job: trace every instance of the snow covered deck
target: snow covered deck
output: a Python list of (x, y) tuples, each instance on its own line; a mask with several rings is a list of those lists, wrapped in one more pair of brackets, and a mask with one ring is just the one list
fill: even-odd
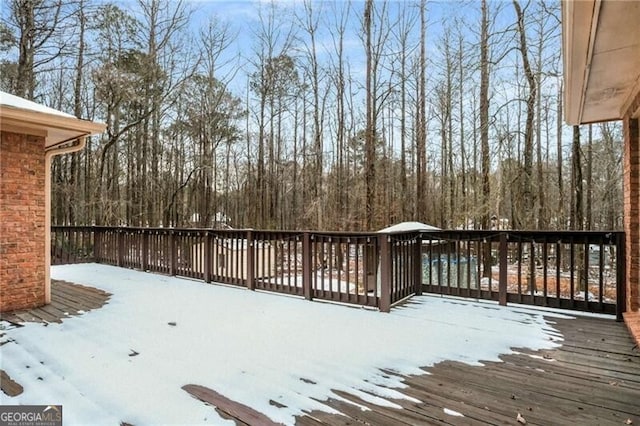
[[(608, 424), (640, 423), (640, 357), (623, 324), (601, 317), (568, 316), (554, 312), (420, 295), (388, 314), (322, 303), (310, 303), (298, 298), (244, 290), (95, 264), (53, 266), (52, 277), (91, 286), (110, 296), (105, 306), (50, 324), (30, 323), (20, 327), (4, 322), (0, 344), (0, 366), (23, 390), (17, 397), (0, 394), (0, 404), (63, 404), (65, 424), (226, 424), (255, 424), (267, 422), (308, 425), (345, 424), (515, 424), (518, 413), (530, 424)], [(70, 292), (66, 300), (80, 300)]]

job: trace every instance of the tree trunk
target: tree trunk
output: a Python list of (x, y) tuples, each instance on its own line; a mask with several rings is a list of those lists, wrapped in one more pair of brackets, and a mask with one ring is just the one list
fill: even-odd
[(571, 229), (576, 230), (582, 230), (584, 221), (583, 210), (583, 194), (582, 171), (581, 151), (580, 140), (580, 126), (573, 126), (572, 153), (572, 170), (571, 177), (572, 189), (571, 193), (572, 197), (571, 214)]
[(518, 2), (514, 0), (513, 3), (518, 20), (519, 40), (519, 49), (521, 53), (525, 75), (528, 83), (529, 90), (526, 105), (526, 116), (524, 140), (524, 161), (522, 186), (523, 210), (522, 215), (523, 219), (521, 225), (527, 229), (531, 229), (535, 225), (534, 196), (532, 189), (533, 175), (533, 138), (535, 111), (535, 106), (537, 95), (537, 88), (536, 79), (530, 65), (528, 57), (527, 38), (525, 28), (524, 14)]
[(366, 64), (366, 87), (365, 91), (366, 101), (366, 120), (365, 143), (365, 172), (366, 200), (365, 209), (366, 213), (365, 222), (365, 230), (371, 231), (374, 223), (375, 195), (375, 125), (374, 106), (375, 100), (373, 91), (375, 83), (373, 75), (374, 71), (372, 58), (373, 54), (372, 49), (372, 24), (373, 0), (366, 0), (364, 14), (364, 28), (366, 40), (365, 44)]
[[(490, 165), (489, 138), (489, 124), (488, 120), (489, 104), (488, 92), (489, 84), (488, 33), (488, 25), (487, 0), (482, 0), (481, 5), (481, 28), (480, 51), (480, 105), (479, 105), (481, 148), (482, 198), (482, 229), (490, 229)], [(491, 243), (485, 243), (483, 254), (483, 277), (489, 277), (491, 273)]]
[(418, 98), (416, 104), (416, 149), (417, 153), (416, 158), (416, 206), (415, 219), (419, 221), (425, 220), (427, 213), (427, 207), (428, 203), (427, 194), (427, 166), (426, 143), (426, 37), (426, 0), (421, 0), (420, 7), (420, 49), (418, 89)]

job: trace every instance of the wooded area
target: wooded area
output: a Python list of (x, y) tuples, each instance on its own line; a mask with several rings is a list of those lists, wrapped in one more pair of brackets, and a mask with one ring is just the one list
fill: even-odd
[(96, 0), (6, 0), (0, 23), (0, 88), (83, 118), (107, 122), (105, 135), (90, 140), (83, 152), (56, 158), (53, 167), (53, 224), (206, 227), (226, 225), (236, 228), (291, 229), (374, 230), (399, 221), (418, 220), (445, 228), (486, 229), (494, 227), (520, 229), (620, 229), (622, 225), (621, 130), (617, 123), (569, 128), (563, 124), (559, 1), (439, 3), (424, 0), (261, 2), (243, 4), (252, 11), (241, 20), (206, 14), (206, 3), (151, 0), (112, 3)]

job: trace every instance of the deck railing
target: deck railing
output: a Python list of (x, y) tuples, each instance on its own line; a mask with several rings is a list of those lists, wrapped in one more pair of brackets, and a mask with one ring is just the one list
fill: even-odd
[(94, 262), (245, 287), (252, 290), (262, 290), (376, 308), (388, 312), (392, 305), (414, 295), (424, 292), (498, 301), (502, 304), (517, 303), (621, 315), (625, 304), (624, 283), (624, 233), (618, 232), (476, 231), (443, 231), (388, 233), (365, 233), (106, 227), (82, 227), (52, 226), (52, 264)]

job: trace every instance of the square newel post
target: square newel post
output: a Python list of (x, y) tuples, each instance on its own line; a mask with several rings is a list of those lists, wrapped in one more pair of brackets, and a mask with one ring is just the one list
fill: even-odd
[(172, 228), (169, 232), (169, 238), (170, 260), (170, 269), (169, 273), (172, 277), (176, 275), (177, 265), (177, 254), (175, 238), (175, 233)]
[(207, 284), (211, 282), (211, 263), (212, 265), (211, 258), (211, 236), (210, 231), (206, 230), (204, 236), (204, 246), (203, 261), (204, 263), (203, 268), (204, 280)]
[(255, 247), (253, 232), (252, 230), (247, 230), (247, 249), (246, 268), (247, 274), (246, 283), (248, 290), (255, 290), (255, 254), (254, 245)]
[(142, 271), (146, 271), (148, 268), (148, 259), (149, 249), (148, 244), (149, 246), (148, 235), (149, 237), (148, 229), (140, 229), (140, 235), (142, 248), (141, 259), (141, 267)]
[(391, 298), (391, 268), (390, 247), (389, 234), (382, 234), (378, 236), (378, 240), (380, 256), (380, 274), (379, 278), (380, 282), (380, 291), (378, 307), (381, 312), (390, 312)]
[(118, 267), (122, 267), (123, 266), (124, 256), (124, 234), (122, 230), (118, 228), (117, 233), (117, 260), (116, 262)]
[(302, 249), (303, 284), (302, 282), (303, 292), (304, 298), (311, 301), (313, 297), (312, 292), (312, 274), (311, 267), (312, 263), (311, 240), (311, 236), (309, 232), (304, 232), (303, 236)]
[(508, 279), (507, 268), (508, 259), (507, 252), (508, 247), (507, 242), (507, 234), (504, 232), (500, 233), (499, 254), (499, 304), (503, 306), (507, 306), (507, 283)]
[(92, 229), (93, 233), (93, 257), (92, 261), (98, 263), (102, 262), (101, 261), (101, 252), (100, 248), (102, 243), (101, 242), (101, 231), (93, 225)]
[(422, 295), (422, 238), (420, 234), (416, 238), (414, 245), (414, 269), (415, 291), (415, 295)]

